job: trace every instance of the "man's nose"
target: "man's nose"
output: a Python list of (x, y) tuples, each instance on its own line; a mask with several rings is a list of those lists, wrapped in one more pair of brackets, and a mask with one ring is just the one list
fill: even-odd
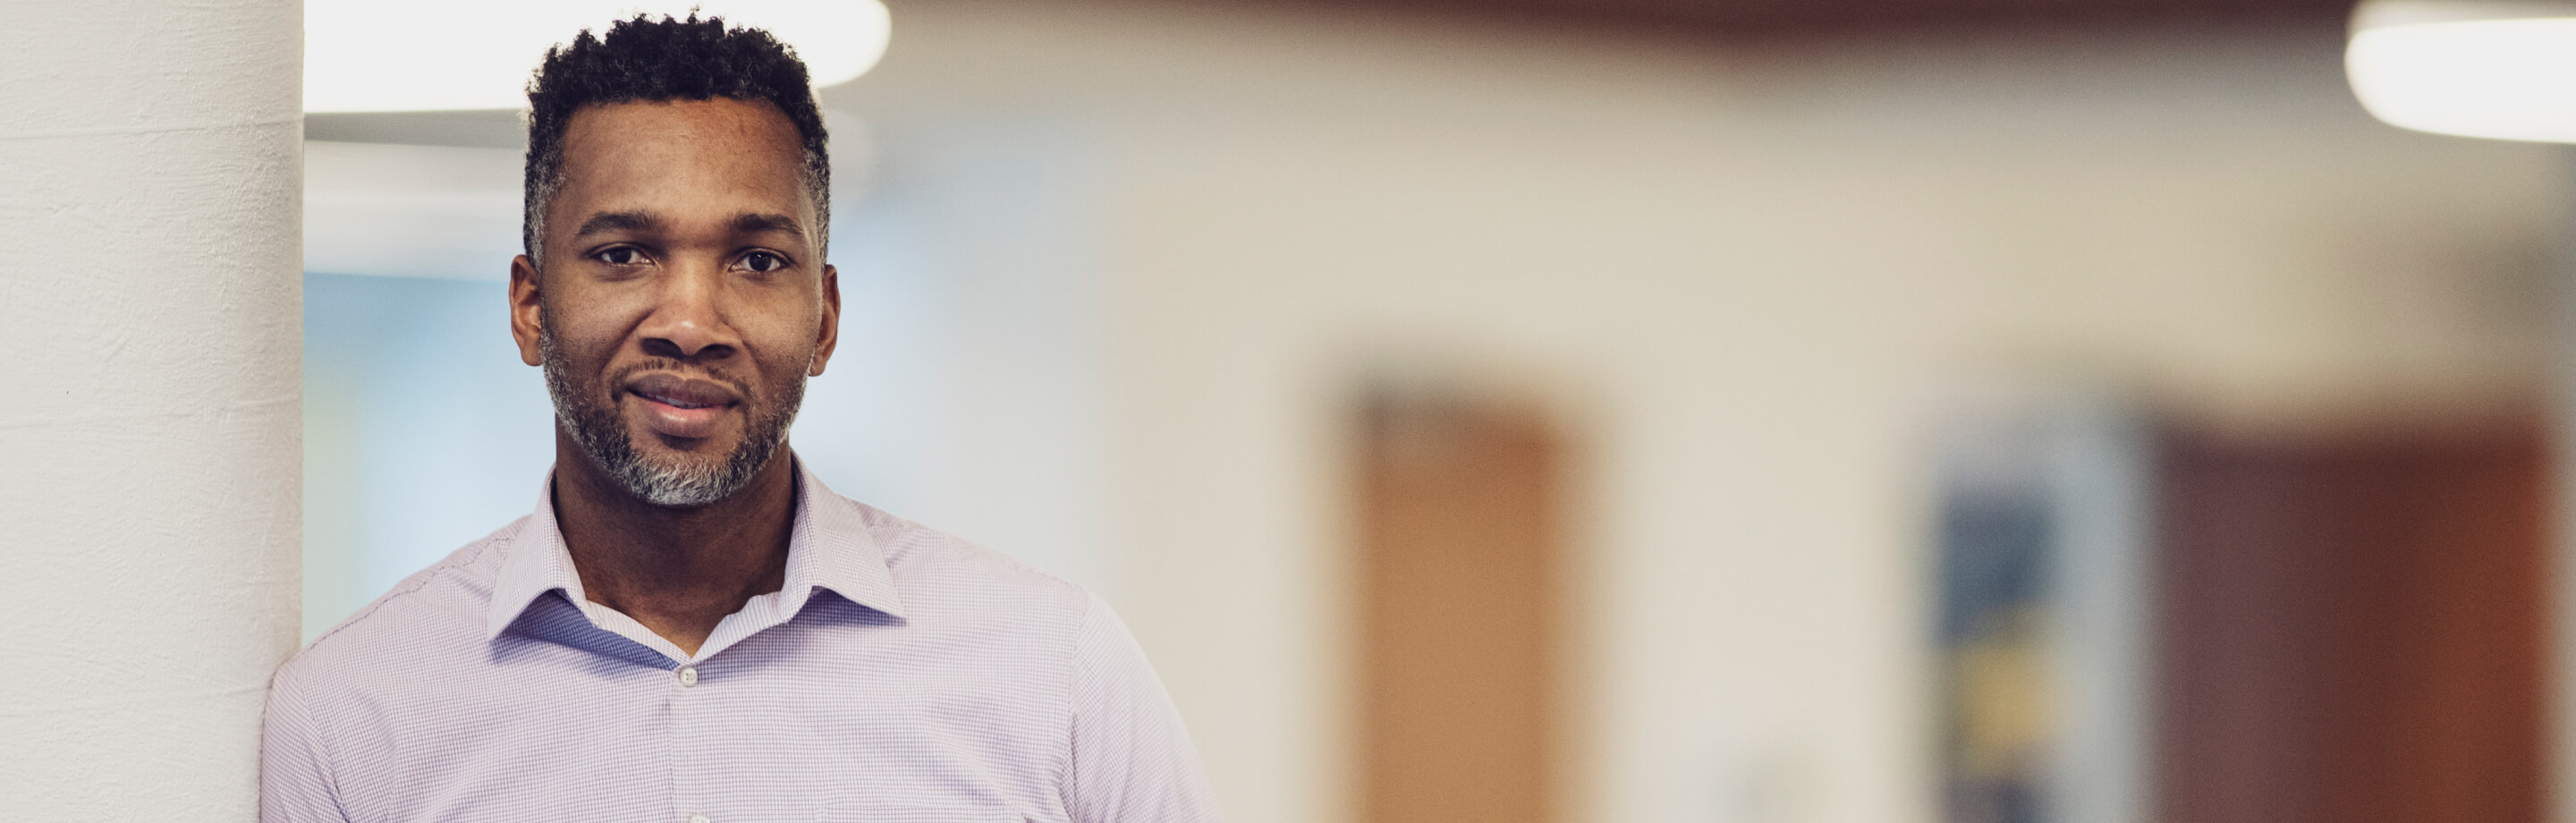
[(722, 273), (711, 266), (680, 266), (665, 276), (653, 311), (639, 330), (645, 354), (674, 359), (722, 359), (737, 350), (739, 342), (724, 317)]

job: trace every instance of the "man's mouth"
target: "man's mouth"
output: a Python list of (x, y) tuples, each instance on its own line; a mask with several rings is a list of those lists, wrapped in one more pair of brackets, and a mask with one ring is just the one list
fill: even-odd
[(725, 412), (741, 402), (738, 394), (723, 384), (701, 378), (689, 378), (669, 373), (653, 373), (631, 381), (625, 388), (627, 392), (642, 401), (651, 428), (668, 438), (699, 439), (713, 435)]
[(710, 408), (725, 404), (716, 402), (696, 401), (680, 396), (653, 393), (649, 392), (637, 391), (636, 394), (644, 399), (684, 410), (693, 409)]

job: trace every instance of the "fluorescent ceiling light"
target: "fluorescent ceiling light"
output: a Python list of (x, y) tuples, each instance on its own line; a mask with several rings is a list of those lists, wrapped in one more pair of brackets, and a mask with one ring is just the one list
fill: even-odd
[(2371, 114), (2395, 126), (2442, 134), (2547, 142), (2576, 142), (2576, 2), (2480, 2), (2457, 0), (2367, 0), (2356, 9), (2346, 60), (2348, 77), (2359, 100)]
[(641, 13), (687, 15), (692, 8), (735, 24), (766, 29), (793, 48), (807, 64), (815, 87), (844, 83), (871, 69), (886, 48), (890, 26), (888, 12), (879, 0), (450, 0), (432, 4), (397, 3), (384, 0), (306, 0), (304, 108), (313, 112), (409, 111), (524, 108), (526, 84), (548, 47), (571, 40), (582, 28), (602, 32), (611, 22)]

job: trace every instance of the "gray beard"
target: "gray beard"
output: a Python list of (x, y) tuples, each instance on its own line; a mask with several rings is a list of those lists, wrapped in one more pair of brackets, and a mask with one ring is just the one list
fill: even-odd
[(785, 440), (802, 400), (803, 379), (794, 380), (768, 408), (754, 408), (743, 441), (717, 466), (659, 465), (645, 456), (631, 438), (612, 400), (603, 406), (600, 390), (570, 376), (563, 367), (564, 360), (550, 332), (541, 327), (539, 339), (543, 375), (561, 427), (593, 462), (640, 500), (662, 507), (698, 507), (721, 501), (740, 491), (771, 460)]

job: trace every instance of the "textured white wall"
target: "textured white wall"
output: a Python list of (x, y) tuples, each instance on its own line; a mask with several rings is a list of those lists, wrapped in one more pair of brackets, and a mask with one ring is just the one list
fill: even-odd
[(0, 33), (0, 253), (0, 385), (0, 614), (11, 652), (0, 676), (0, 784), (14, 816), (58, 821), (249, 820), (255, 816), (258, 722), (267, 679), (295, 641), (298, 548), (300, 4), (295, 0), (40, 0), (13, 4)]

